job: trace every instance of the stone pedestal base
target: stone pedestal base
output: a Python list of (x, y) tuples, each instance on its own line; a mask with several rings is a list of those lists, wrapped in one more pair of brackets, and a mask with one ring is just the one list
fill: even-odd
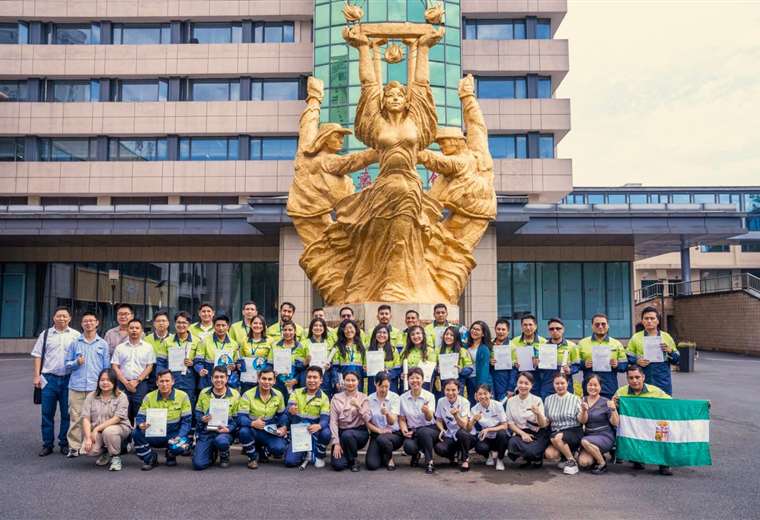
[[(355, 319), (363, 330), (370, 331), (377, 325), (377, 310), (380, 305), (386, 304), (391, 306), (391, 325), (395, 328), (402, 330), (406, 328), (405, 319), (405, 312), (412, 309), (419, 313), (421, 325), (424, 326), (433, 321), (433, 310), (434, 304), (409, 302), (395, 302), (391, 303), (381, 302), (368, 302), (366, 303), (325, 307), (326, 321), (330, 327), (337, 327), (340, 322), (340, 309), (344, 307), (350, 307), (353, 311)], [(460, 308), (455, 305), (447, 305), (449, 322), (459, 324)]]

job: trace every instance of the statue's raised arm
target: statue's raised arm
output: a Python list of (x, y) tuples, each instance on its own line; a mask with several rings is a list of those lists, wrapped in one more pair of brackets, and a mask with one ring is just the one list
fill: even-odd
[(465, 125), (467, 131), (467, 135), (466, 139), (468, 148), (485, 156), (491, 159), (488, 143), (488, 133), (484, 117), (475, 96), (475, 85), (473, 76), (469, 74), (459, 82), (458, 91), (462, 106)]
[(299, 135), (297, 155), (303, 155), (304, 149), (310, 145), (317, 135), (318, 131), (321, 107), (324, 95), (324, 86), (322, 81), (316, 77), (310, 76), (307, 81), (307, 92), (306, 105), (300, 117), (299, 124)]

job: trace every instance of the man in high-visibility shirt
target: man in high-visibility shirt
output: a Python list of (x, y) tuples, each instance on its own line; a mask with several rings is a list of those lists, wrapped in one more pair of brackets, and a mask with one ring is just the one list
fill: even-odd
[[(617, 372), (626, 372), (628, 364), (628, 358), (622, 343), (616, 339), (609, 336), (609, 330), (608, 319), (606, 315), (599, 313), (592, 316), (592, 335), (579, 341), (578, 347), (583, 375), (583, 391), (586, 395), (586, 387), (585, 382), (592, 373), (597, 375), (601, 381), (601, 395), (606, 398), (611, 398), (618, 388)], [(609, 370), (606, 364), (602, 367), (594, 367), (593, 362), (594, 349), (601, 347), (605, 347), (609, 354)]]
[[(659, 313), (655, 307), (648, 306), (642, 310), (641, 320), (645, 330), (635, 333), (629, 340), (627, 347), (629, 364), (636, 364), (642, 368), (646, 379), (670, 395), (672, 395), (671, 365), (677, 365), (680, 360), (680, 354), (671, 335), (659, 329), (660, 320)], [(659, 337), (658, 347), (662, 352), (663, 361), (651, 360), (647, 358), (644, 346), (647, 338)]]
[(289, 467), (304, 466), (312, 461), (318, 469), (325, 466), (324, 460), (327, 446), (330, 442), (331, 436), (329, 425), (330, 403), (328, 395), (320, 389), (322, 382), (322, 367), (312, 366), (306, 369), (306, 386), (295, 390), (290, 396), (288, 406), (289, 424), (307, 423), (312, 442), (312, 449), (308, 452), (293, 452), (292, 442), (288, 444), (285, 456), (285, 465)]

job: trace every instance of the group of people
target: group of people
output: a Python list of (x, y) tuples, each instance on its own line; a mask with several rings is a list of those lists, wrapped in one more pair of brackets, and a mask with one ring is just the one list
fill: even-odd
[[(423, 327), (415, 310), (406, 311), (404, 330), (391, 326), (391, 306), (378, 306), (376, 327), (364, 332), (354, 319), (351, 307), (342, 307), (338, 328), (328, 328), (323, 309), (315, 309), (307, 329), (294, 322), (295, 305), (282, 302), (278, 321), (268, 326), (254, 302), (246, 302), (237, 323), (203, 303), (196, 323), (184, 310), (173, 315), (174, 333), (170, 332), (170, 317), (166, 311), (155, 312), (149, 334), (128, 303), (116, 307), (117, 326), (98, 336), (99, 317), (88, 311), (81, 316), (82, 334), (70, 327), (71, 312), (63, 306), (54, 311), (53, 326), (43, 332), (34, 346), (34, 386), (41, 388), (43, 457), (54, 452), (54, 418), (58, 407), (61, 418), (58, 440), (60, 452), (72, 458), (84, 454), (98, 457), (96, 464), (118, 472), (122, 467), (121, 453), (134, 451), (146, 472), (158, 465), (158, 449), (165, 449), (165, 465), (176, 466), (178, 456), (190, 456), (197, 471), (218, 463), (222, 468), (230, 465), (230, 446), (238, 440), (251, 470), (269, 458), (282, 458), (288, 467), (324, 467), (329, 446), (334, 470), (360, 471), (359, 451), (366, 448), (365, 468), (396, 470), (394, 452), (401, 449), (428, 474), (435, 471), (434, 454), (468, 472), (471, 450), (500, 472), (510, 460), (528, 468), (540, 467), (547, 459), (571, 476), (583, 468), (602, 475), (614, 449), (618, 399), (629, 396), (669, 398), (672, 391), (670, 365), (678, 362), (678, 351), (671, 336), (660, 330), (657, 309), (649, 307), (642, 311), (643, 330), (633, 335), (626, 346), (608, 335), (608, 317), (599, 313), (592, 318), (593, 334), (576, 343), (567, 340), (561, 318), (548, 320), (549, 338), (537, 335), (537, 319), (530, 314), (521, 318), (521, 332), (510, 339), (510, 320), (497, 319), (493, 331), (484, 321), (476, 321), (467, 328), (448, 323), (446, 305), (436, 304), (433, 321)], [(574, 391), (573, 374), (582, 373), (582, 396)], [(628, 384), (618, 388), (617, 372), (625, 372)], [(659, 473), (671, 474), (670, 468), (662, 466)]]

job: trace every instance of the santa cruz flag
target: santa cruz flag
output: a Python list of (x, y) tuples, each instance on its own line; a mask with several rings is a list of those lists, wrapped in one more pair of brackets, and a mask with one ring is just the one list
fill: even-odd
[(673, 466), (692, 466), (711, 465), (711, 459), (709, 443), (709, 402), (704, 400), (653, 399), (637, 397), (623, 397), (619, 399), (620, 422), (617, 431), (617, 458), (632, 461), (651, 464)]

